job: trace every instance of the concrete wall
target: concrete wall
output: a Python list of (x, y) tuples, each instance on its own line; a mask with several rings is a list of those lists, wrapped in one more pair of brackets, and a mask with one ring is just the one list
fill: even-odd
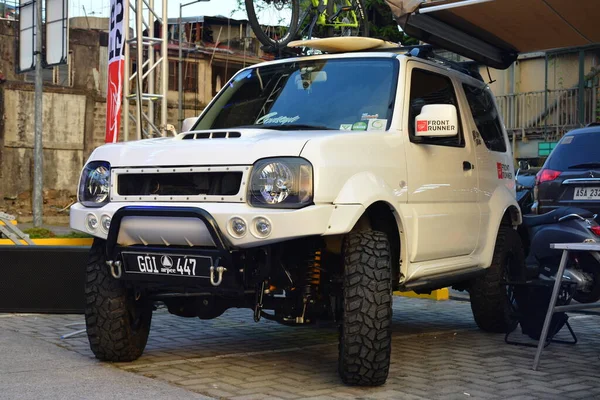
[[(107, 48), (100, 44), (106, 44), (106, 33), (101, 31), (105, 21), (97, 18), (71, 20), (70, 42), (72, 82), (69, 87), (44, 84), (43, 109), (44, 194), (62, 192), (60, 207), (75, 197), (81, 168), (94, 148), (103, 144), (105, 136), (107, 69)], [(30, 207), (30, 194), (33, 177), (33, 83), (23, 82), (23, 75), (15, 73), (15, 35), (16, 23), (11, 21), (0, 21), (0, 71), (6, 81), (0, 84), (0, 209), (15, 212), (25, 209), (23, 214), (28, 215)], [(210, 54), (197, 54), (199, 94), (185, 93), (184, 117), (197, 116), (212, 98)], [(168, 123), (177, 126), (177, 91), (169, 91)], [(135, 136), (134, 126), (130, 123), (130, 140)], [(242, 67), (232, 61), (229, 65), (230, 69)], [(51, 208), (44, 208), (44, 215), (52, 214)], [(170, 54), (170, 60), (177, 60), (176, 55)], [(52, 199), (47, 199), (47, 207), (52, 205)], [(89, 21), (93, 30), (86, 29)]]
[[(514, 92), (519, 93), (539, 91), (545, 90), (545, 56), (541, 53), (537, 55), (524, 55), (511, 67), (505, 70), (490, 69), (491, 78), (497, 81), (489, 85), (491, 89), (496, 96), (511, 94), (512, 80), (514, 76)], [(575, 52), (549, 57), (548, 68), (548, 89), (565, 89), (577, 87), (579, 78), (579, 54)], [(585, 52), (584, 73), (588, 74), (593, 70), (600, 67), (600, 50)], [(484, 79), (488, 80), (487, 70), (482, 67), (481, 72)]]

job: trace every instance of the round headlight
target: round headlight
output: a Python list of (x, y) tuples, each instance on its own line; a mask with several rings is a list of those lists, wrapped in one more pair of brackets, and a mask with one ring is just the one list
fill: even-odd
[(281, 203), (287, 199), (294, 184), (294, 177), (289, 167), (282, 163), (274, 162), (265, 165), (257, 175), (258, 181), (258, 188), (261, 196), (265, 203), (270, 204), (276, 204)]
[(254, 220), (254, 227), (256, 236), (260, 238), (264, 238), (268, 237), (271, 233), (272, 227), (270, 221), (263, 217), (259, 217)]
[(86, 223), (87, 227), (90, 232), (95, 232), (97, 229), (99, 225), (98, 219), (96, 215), (89, 213), (86, 218)]
[(234, 217), (229, 220), (229, 233), (233, 236), (237, 238), (241, 238), (246, 234), (247, 230), (247, 226), (245, 221), (241, 218), (237, 217)]
[(93, 170), (90, 174), (88, 180), (86, 184), (86, 193), (89, 199), (95, 203), (100, 203), (104, 202), (108, 198), (109, 192), (109, 170), (104, 166), (100, 166)]
[(101, 216), (101, 220), (100, 223), (103, 230), (108, 233), (110, 229), (111, 217), (106, 214)]
[(312, 191), (313, 187), (312, 178), (312, 166), (307, 160), (300, 158), (293, 158), (274, 158), (261, 160), (255, 164), (251, 177), (249, 188), (249, 198), (251, 204), (259, 206), (261, 205), (282, 208), (299, 208), (307, 205), (312, 202)]
[(85, 166), (84, 168), (81, 179), (79, 190), (79, 198), (82, 204), (89, 207), (100, 207), (109, 201), (110, 189), (110, 164), (103, 162), (92, 162)]

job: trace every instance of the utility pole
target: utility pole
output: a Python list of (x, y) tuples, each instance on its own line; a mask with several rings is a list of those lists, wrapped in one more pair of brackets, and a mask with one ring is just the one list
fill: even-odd
[(179, 31), (179, 42), (178, 49), (179, 47), (178, 67), (178, 124), (179, 122), (178, 131), (180, 132), (182, 128), (184, 118), (183, 115), (183, 104), (184, 100), (183, 95), (183, 49), (182, 50), (183, 34), (182, 11), (184, 7), (197, 3), (204, 1), (210, 1), (208, 0), (197, 0), (184, 4), (180, 4), (179, 9), (178, 29)]
[(33, 212), (33, 221), (34, 227), (41, 227), (43, 220), (43, 145), (42, 141), (43, 117), (43, 97), (42, 56), (42, 48), (43, 44), (42, 31), (42, 0), (35, 0), (36, 24), (36, 52), (35, 74), (34, 127), (34, 147), (33, 156), (34, 164), (33, 195), (33, 202), (32, 206)]

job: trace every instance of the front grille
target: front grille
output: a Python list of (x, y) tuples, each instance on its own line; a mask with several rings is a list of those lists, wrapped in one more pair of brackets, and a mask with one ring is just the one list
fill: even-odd
[(118, 194), (121, 196), (197, 196), (201, 195), (212, 196), (235, 196), (240, 190), (240, 186), (242, 181), (243, 173), (238, 171), (234, 172), (198, 172), (156, 173), (127, 173), (118, 175)]

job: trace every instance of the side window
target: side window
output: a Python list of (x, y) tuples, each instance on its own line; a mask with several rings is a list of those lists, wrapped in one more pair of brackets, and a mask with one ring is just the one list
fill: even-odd
[[(433, 104), (449, 104), (453, 105), (458, 109), (458, 104), (456, 94), (451, 80), (446, 76), (432, 72), (420, 69), (412, 69), (411, 80), (408, 129), (411, 142), (447, 146), (464, 147), (464, 142), (461, 130), (458, 135), (451, 137), (441, 137), (435, 138), (415, 137), (415, 119), (421, 112), (422, 106)], [(458, 112), (459, 117), (461, 112)]]
[(463, 87), (475, 123), (480, 134), (487, 148), (492, 151), (501, 152), (506, 152), (507, 149), (497, 109), (495, 108), (493, 98), (489, 91), (469, 85), (463, 83)]

